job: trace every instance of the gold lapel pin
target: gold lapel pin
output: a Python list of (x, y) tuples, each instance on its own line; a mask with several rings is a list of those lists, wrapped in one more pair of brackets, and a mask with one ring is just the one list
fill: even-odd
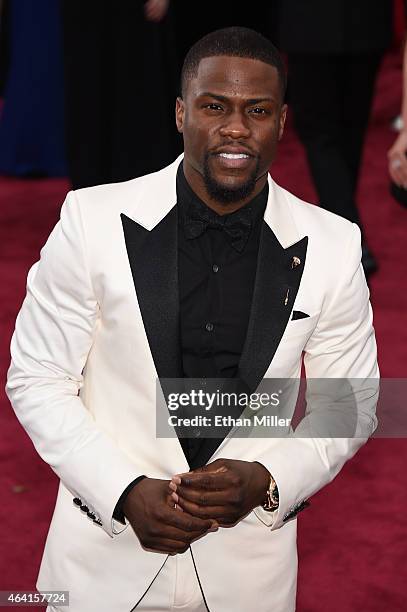
[(301, 264), (301, 261), (299, 257), (295, 256), (292, 259), (291, 267), (292, 269), (295, 268)]

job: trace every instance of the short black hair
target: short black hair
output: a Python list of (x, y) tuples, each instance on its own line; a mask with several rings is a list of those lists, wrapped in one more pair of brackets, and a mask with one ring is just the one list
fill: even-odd
[(287, 80), (286, 72), (283, 60), (278, 50), (271, 41), (261, 34), (250, 28), (235, 26), (216, 30), (204, 36), (191, 47), (184, 60), (181, 75), (181, 95), (184, 96), (189, 81), (197, 76), (198, 68), (201, 60), (208, 57), (221, 56), (232, 56), (259, 60), (275, 67), (278, 73), (281, 88), (282, 100), (284, 100)]

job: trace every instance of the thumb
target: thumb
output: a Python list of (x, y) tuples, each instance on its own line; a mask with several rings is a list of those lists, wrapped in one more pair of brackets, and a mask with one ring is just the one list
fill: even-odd
[(210, 465), (203, 465), (205, 466), (201, 466), (193, 470), (190, 471), (193, 473), (200, 473), (204, 472), (213, 471)]
[(227, 466), (223, 463), (222, 459), (215, 459), (217, 460), (213, 462), (198, 468), (195, 469), (197, 470), (191, 470), (192, 474), (198, 474), (204, 472), (209, 472), (212, 474), (218, 474), (223, 472), (227, 472), (228, 470)]
[(220, 459), (215, 460), (215, 461), (200, 468), (199, 469), (206, 472), (219, 473), (225, 472), (228, 471), (227, 460), (221, 459)]
[(210, 467), (206, 465), (205, 466), (199, 467), (195, 469), (188, 472), (178, 473), (180, 474), (175, 474), (172, 478), (172, 480), (177, 479), (181, 479), (182, 477), (186, 477), (191, 474), (196, 474), (204, 472), (213, 471), (211, 472), (215, 471), (208, 468)]
[(222, 460), (217, 460), (212, 463), (196, 468), (195, 470), (191, 470), (191, 473), (220, 473), (225, 472), (229, 469), (225, 466)]
[(227, 465), (224, 465), (223, 461), (218, 459), (213, 462), (213, 463), (202, 466), (188, 472), (184, 473), (177, 474), (172, 477), (172, 481), (175, 478), (181, 478), (189, 475), (187, 474), (209, 473), (207, 472), (214, 473), (220, 473), (228, 471)]

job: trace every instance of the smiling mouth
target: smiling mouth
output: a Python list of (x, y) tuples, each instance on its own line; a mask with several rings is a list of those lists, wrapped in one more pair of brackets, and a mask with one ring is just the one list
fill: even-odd
[(220, 166), (226, 169), (244, 169), (249, 166), (253, 158), (252, 156), (246, 153), (219, 152), (213, 155), (218, 161)]
[(228, 159), (249, 159), (250, 157), (249, 155), (242, 153), (219, 153), (218, 155), (221, 157)]

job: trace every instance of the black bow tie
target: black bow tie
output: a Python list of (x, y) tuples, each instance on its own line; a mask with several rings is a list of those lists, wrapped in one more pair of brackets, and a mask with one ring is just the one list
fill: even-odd
[(193, 209), (188, 211), (184, 226), (185, 232), (187, 239), (195, 238), (202, 234), (207, 228), (215, 228), (224, 231), (232, 247), (238, 252), (242, 252), (246, 244), (249, 237), (252, 225), (252, 213), (251, 208), (244, 208), (228, 215), (220, 216), (215, 213), (208, 208), (198, 207), (200, 208), (190, 207)]

